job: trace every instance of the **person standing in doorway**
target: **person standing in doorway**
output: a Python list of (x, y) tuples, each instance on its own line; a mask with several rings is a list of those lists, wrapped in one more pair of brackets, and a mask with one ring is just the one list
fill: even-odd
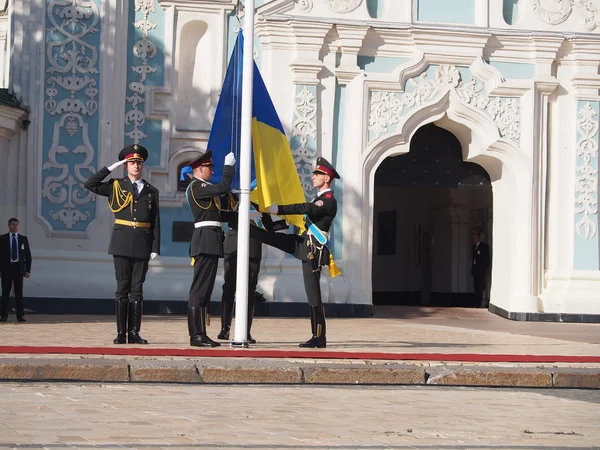
[(186, 197), (193, 216), (194, 228), (190, 245), (190, 255), (194, 269), (192, 282), (189, 293), (188, 306), (188, 327), (190, 338), (190, 345), (200, 347), (216, 347), (221, 345), (207, 336), (207, 315), (218, 267), (218, 259), (223, 257), (223, 238), (220, 197), (228, 193), (233, 179), (235, 159), (234, 154), (230, 153), (226, 155), (222, 178), (218, 184), (209, 183), (213, 173), (212, 151), (208, 150), (193, 160), (182, 170), (182, 174), (191, 172), (193, 178), (186, 191)]
[(283, 234), (274, 232), (270, 232), (254, 226), (250, 226), (250, 237), (255, 238), (266, 244), (277, 248), (301, 260), (304, 285), (310, 308), (310, 313), (312, 337), (306, 342), (299, 344), (300, 347), (315, 348), (326, 348), (326, 324), (320, 286), (320, 276), (322, 267), (328, 264), (331, 272), (333, 263), (328, 246), (330, 230), (337, 211), (337, 202), (331, 188), (332, 180), (341, 178), (334, 168), (324, 157), (319, 157), (312, 177), (313, 186), (318, 190), (317, 195), (312, 201), (298, 204), (282, 205), (273, 205), (268, 208), (269, 213), (277, 215), (290, 215), (297, 214), (305, 216), (305, 229), (302, 235)]
[[(84, 184), (85, 188), (98, 195), (108, 197), (108, 204), (115, 217), (115, 221), (108, 251), (113, 257), (117, 287), (115, 302), (117, 329), (117, 335), (113, 342), (117, 344), (149, 344), (140, 335), (143, 305), (143, 285), (148, 269), (149, 260), (158, 256), (160, 252), (160, 229), (159, 190), (141, 178), (144, 163), (148, 157), (148, 150), (140, 144), (133, 144), (122, 149), (119, 154), (119, 161), (92, 175)], [(126, 174), (124, 178), (113, 178), (105, 182), (101, 181), (120, 165), (125, 165)]]
[(9, 232), (0, 236), (0, 275), (2, 279), (2, 295), (0, 309), (0, 322), (6, 322), (8, 317), (9, 296), (12, 288), (14, 290), (16, 314), (18, 322), (27, 322), (24, 317), (23, 294), (23, 278), (29, 278), (31, 273), (32, 259), (29, 243), (27, 237), (19, 233), (19, 220), (16, 218), (10, 218), (8, 222)]
[(490, 265), (490, 255), (489, 246), (485, 243), (481, 241), (481, 231), (477, 230), (473, 230), (472, 263), (471, 272), (473, 279), (473, 283), (476, 300), (476, 306), (480, 308), (488, 308), (489, 304), (488, 291), (488, 273)]

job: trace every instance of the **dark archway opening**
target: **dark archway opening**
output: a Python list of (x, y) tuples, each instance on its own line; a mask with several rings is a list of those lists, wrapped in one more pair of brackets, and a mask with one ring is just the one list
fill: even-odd
[(373, 305), (411, 305), (468, 307), (477, 305), (478, 301), (473, 292), (471, 269), (473, 256), (472, 237), (474, 228), (480, 230), (484, 240), (492, 250), (493, 195), (490, 177), (481, 166), (463, 161), (460, 143), (452, 133), (433, 124), (428, 124), (417, 130), (410, 143), (410, 153), (387, 158), (378, 168), (375, 177), (372, 277)]

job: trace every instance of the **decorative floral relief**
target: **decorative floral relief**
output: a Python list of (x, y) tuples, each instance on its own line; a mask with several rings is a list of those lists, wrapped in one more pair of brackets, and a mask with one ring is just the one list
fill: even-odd
[(417, 77), (408, 80), (407, 84), (412, 88), (410, 92), (399, 93), (378, 91), (372, 91), (369, 116), (369, 129), (371, 141), (387, 133), (391, 125), (397, 124), (404, 113), (405, 107), (422, 107), (437, 98), (440, 93), (453, 89), (464, 102), (487, 112), (497, 125), (501, 136), (512, 141), (517, 142), (520, 138), (520, 115), (519, 100), (494, 98), (493, 100), (485, 93), (484, 84), (481, 80), (474, 78), (466, 82), (461, 81), (460, 73), (454, 65), (442, 65), (437, 68), (433, 79), (427, 79), (428, 73), (424, 72)]
[(292, 137), (299, 137), (300, 146), (292, 150), (300, 178), (302, 186), (306, 194), (310, 194), (314, 189), (311, 179), (312, 170), (316, 157), (316, 148), (309, 148), (308, 141), (309, 137), (316, 140), (316, 129), (315, 118), (317, 113), (316, 96), (306, 86), (296, 95), (295, 112), (296, 117), (293, 123)]
[(577, 122), (577, 129), (580, 135), (577, 145), (577, 156), (583, 157), (583, 164), (576, 167), (577, 174), (575, 190), (576, 194), (575, 209), (575, 214), (584, 214), (576, 225), (577, 234), (588, 240), (594, 237), (597, 231), (597, 227), (595, 222), (591, 220), (590, 216), (598, 214), (598, 201), (597, 197), (598, 189), (598, 170), (593, 167), (598, 164), (591, 161), (597, 158), (598, 146), (597, 137), (599, 125), (596, 112), (588, 101), (578, 112), (579, 118)]
[(130, 83), (128, 87), (132, 94), (125, 98), (132, 108), (125, 113), (126, 136), (137, 143), (148, 136), (142, 129), (146, 119), (143, 109), (143, 105), (145, 101), (146, 86), (145, 83), (148, 75), (156, 72), (157, 68), (150, 66), (149, 61), (157, 55), (157, 47), (149, 38), (149, 32), (156, 28), (157, 24), (149, 20), (149, 15), (156, 12), (154, 4), (154, 0), (135, 0), (135, 12), (142, 12), (142, 19), (133, 23), (135, 28), (141, 30), (143, 38), (135, 43), (133, 47), (133, 51), (134, 57), (141, 59), (141, 64), (136, 66), (131, 67), (132, 72), (137, 75), (138, 79)]
[(329, 8), (332, 11), (338, 13), (347, 13), (353, 11), (361, 5), (362, 0), (322, 0)]
[(513, 98), (500, 98), (496, 97), (490, 101), (488, 105), (485, 109), (491, 116), (498, 127), (501, 137), (502, 137), (514, 142), (518, 142), (520, 138), (520, 105), (518, 100)]
[[(87, 174), (95, 169), (92, 167), (95, 151), (88, 134), (88, 125), (83, 117), (93, 117), (98, 109), (97, 99), (99, 92), (97, 87), (98, 61), (97, 48), (85, 40), (91, 35), (100, 31), (97, 26), (100, 18), (99, 10), (94, 0), (51, 0), (48, 5), (48, 21), (52, 26), (47, 29), (46, 49), (47, 63), (46, 74), (64, 74), (50, 76), (45, 79), (46, 85), (44, 106), (49, 116), (57, 116), (52, 133), (52, 143), (42, 167), (42, 187), (41, 196), (56, 205), (60, 205), (59, 209), (53, 208), (49, 210), (50, 218), (63, 223), (67, 230), (71, 229), (80, 221), (90, 220), (90, 214), (77, 208), (94, 200), (94, 196), (82, 187)], [(81, 161), (80, 156), (74, 158), (73, 155), (83, 155), (83, 161), (73, 164), (74, 160)]]
[(566, 21), (571, 15), (573, 10), (573, 6), (579, 7), (582, 11), (584, 15), (584, 25), (586, 30), (592, 31), (600, 24), (598, 12), (592, 0), (553, 0), (558, 3), (559, 9), (550, 11), (541, 4), (543, 0), (529, 0), (532, 8), (537, 17), (544, 22), (553, 25), (557, 25)]

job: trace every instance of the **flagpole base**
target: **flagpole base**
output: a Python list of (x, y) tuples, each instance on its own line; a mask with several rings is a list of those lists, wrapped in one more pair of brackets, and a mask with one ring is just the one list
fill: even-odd
[(249, 348), (249, 342), (247, 341), (240, 341), (242, 342), (235, 341), (231, 341), (230, 345), (231, 347), (240, 348)]

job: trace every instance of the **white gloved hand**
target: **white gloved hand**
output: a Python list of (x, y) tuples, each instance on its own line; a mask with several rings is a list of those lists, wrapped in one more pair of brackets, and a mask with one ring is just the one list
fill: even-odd
[(272, 205), (268, 207), (267, 211), (271, 214), (275, 215), (278, 214), (278, 206), (276, 205)]
[(124, 158), (124, 160), (119, 161), (109, 166), (108, 167), (109, 171), (111, 171), (111, 172), (117, 168), (118, 167), (126, 163), (127, 162)]
[(230, 153), (226, 155), (225, 160), (225, 165), (232, 166), (234, 166), (236, 161), (235, 157), (232, 151)]
[(159, 255), (155, 252), (152, 252), (150, 255), (150, 259), (152, 260), (156, 258)]
[(254, 211), (250, 211), (249, 214), (249, 219), (251, 220), (255, 220), (261, 218), (262, 214), (260, 212)]

